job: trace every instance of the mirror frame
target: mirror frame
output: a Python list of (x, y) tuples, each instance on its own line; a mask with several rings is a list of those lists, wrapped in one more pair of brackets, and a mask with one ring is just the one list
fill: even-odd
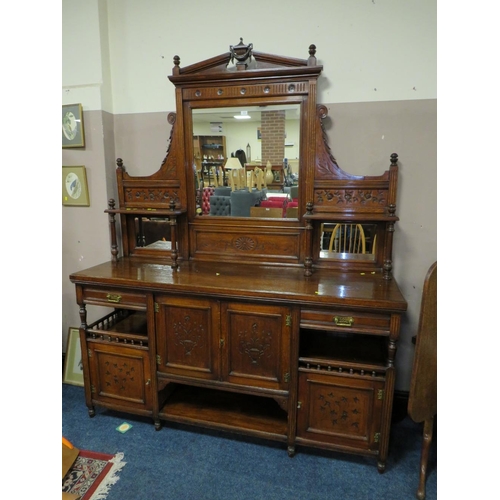
[[(317, 64), (314, 45), (309, 46), (309, 59), (299, 59), (256, 52), (250, 43), (245, 51), (245, 57), (239, 57), (230, 46), (231, 51), (181, 69), (179, 56), (174, 56), (174, 67), (169, 79), (175, 86), (177, 114), (176, 124), (182, 136), (182, 163), (185, 171), (186, 207), (188, 229), (181, 247), (189, 249), (185, 257), (191, 259), (224, 260), (241, 261), (242, 255), (251, 262), (255, 259), (260, 262), (300, 264), (305, 256), (305, 236), (303, 215), (306, 209), (306, 200), (312, 200), (315, 160), (316, 129), (317, 115), (316, 111), (317, 81), (324, 67)], [(192, 110), (198, 108), (210, 108), (285, 104), (299, 104), (301, 109), (300, 118), (298, 218), (271, 219), (246, 217), (196, 217), (196, 198), (193, 162), (194, 155)], [(245, 251), (246, 246), (265, 249), (262, 253)]]

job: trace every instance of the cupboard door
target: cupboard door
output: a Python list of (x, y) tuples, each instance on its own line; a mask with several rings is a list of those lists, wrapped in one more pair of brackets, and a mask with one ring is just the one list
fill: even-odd
[(384, 381), (379, 380), (361, 379), (330, 374), (322, 374), (311, 372), (300, 372), (299, 377), (299, 383), (297, 429), (297, 436), (313, 442), (326, 443), (369, 451), (377, 451), (380, 434)]
[(221, 324), (223, 346), (223, 379), (231, 383), (271, 389), (288, 390), (290, 355), (291, 318), (289, 308), (285, 307), (239, 303), (222, 303)]
[(162, 373), (206, 379), (217, 379), (219, 375), (219, 313), (220, 309), (217, 301), (190, 297), (184, 298), (169, 296), (158, 296), (155, 301), (158, 305), (156, 317), (157, 345), (157, 370)]
[(146, 349), (133, 348), (117, 345), (104, 343), (88, 342), (88, 358), (90, 371), (92, 399), (107, 404), (145, 410), (152, 410), (151, 371), (149, 353)]

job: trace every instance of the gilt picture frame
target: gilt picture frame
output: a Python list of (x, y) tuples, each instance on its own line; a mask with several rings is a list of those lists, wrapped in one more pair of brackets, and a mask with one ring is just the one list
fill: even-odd
[(88, 186), (85, 166), (62, 166), (62, 204), (66, 206), (90, 206)]
[(81, 148), (85, 146), (85, 136), (84, 127), (83, 110), (81, 104), (70, 104), (68, 105), (62, 105), (62, 148)]
[(70, 327), (68, 333), (67, 349), (66, 349), (64, 373), (63, 378), (63, 382), (71, 385), (84, 386), (83, 368), (80, 342), (79, 335), (79, 328)]

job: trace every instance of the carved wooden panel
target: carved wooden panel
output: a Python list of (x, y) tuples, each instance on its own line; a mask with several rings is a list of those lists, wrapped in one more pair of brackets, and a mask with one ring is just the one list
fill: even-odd
[(223, 359), (223, 376), (225, 380), (234, 383), (277, 389), (287, 389), (289, 378), (289, 362), (291, 322), (289, 309), (285, 307), (238, 303), (222, 304), (222, 335), (226, 346)]
[(180, 204), (180, 184), (176, 181), (161, 184), (157, 183), (143, 183), (139, 185), (135, 183), (124, 183), (124, 208), (130, 208), (134, 207), (141, 208), (148, 204), (157, 208), (169, 208), (170, 202), (173, 201), (178, 205)]
[(387, 204), (388, 189), (383, 189), (328, 188), (324, 189), (314, 189), (314, 203), (317, 208), (322, 210), (344, 212), (352, 210), (360, 211), (383, 212)]
[(384, 381), (372, 380), (368, 377), (362, 378), (335, 375), (331, 374), (327, 375), (311, 372), (300, 372), (299, 377), (299, 405), (297, 427), (297, 435), (312, 441), (348, 446), (364, 450), (377, 450), (380, 437), (380, 427), (382, 408)]
[(148, 350), (142, 349), (125, 347), (112, 344), (90, 343), (88, 349), (91, 378), (91, 386), (92, 398), (104, 403), (122, 405), (135, 408), (151, 409), (151, 374)]
[(160, 296), (155, 299), (158, 305), (156, 317), (157, 331), (157, 344), (158, 358), (157, 367), (160, 372), (179, 375), (183, 375), (206, 379), (216, 379), (219, 375), (218, 359), (219, 337), (219, 306), (217, 301), (213, 301), (195, 298), (186, 299), (172, 296)]
[(218, 261), (225, 260), (249, 261), (253, 260), (261, 262), (281, 260), (292, 263), (299, 263), (301, 231), (296, 229), (269, 229), (265, 232), (259, 227), (248, 227), (243, 230), (241, 227), (229, 226), (200, 225), (192, 227), (193, 234), (192, 243), (192, 257), (196, 257), (214, 259)]

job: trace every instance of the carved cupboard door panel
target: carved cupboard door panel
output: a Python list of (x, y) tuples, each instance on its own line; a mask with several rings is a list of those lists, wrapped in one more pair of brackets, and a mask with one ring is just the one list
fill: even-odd
[(190, 297), (186, 298), (169, 296), (156, 296), (157, 311), (156, 316), (157, 348), (157, 369), (163, 373), (207, 379), (218, 379), (219, 375), (219, 305), (217, 301)]
[(311, 372), (299, 372), (299, 386), (297, 418), (297, 436), (314, 442), (327, 443), (368, 451), (377, 451), (379, 443), (383, 397), (385, 384), (383, 380), (371, 380), (331, 374), (321, 374)]
[(238, 303), (223, 303), (221, 307), (221, 324), (223, 351), (222, 365), (223, 379), (231, 383), (273, 389), (288, 390), (288, 385), (290, 374), (290, 350), (291, 320), (290, 311), (288, 307)]
[(149, 352), (145, 349), (125, 347), (109, 343), (102, 343), (88, 342), (88, 356), (90, 372), (92, 398), (102, 403), (138, 409), (152, 409), (151, 371), (149, 357)]

